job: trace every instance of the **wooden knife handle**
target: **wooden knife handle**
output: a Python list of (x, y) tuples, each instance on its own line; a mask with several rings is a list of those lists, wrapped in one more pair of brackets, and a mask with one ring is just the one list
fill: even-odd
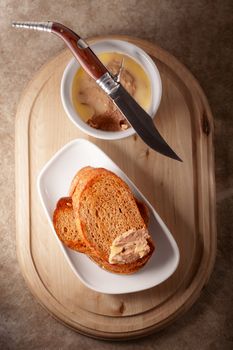
[(90, 48), (87, 43), (71, 30), (63, 25), (59, 23), (53, 22), (51, 32), (57, 35), (65, 41), (67, 45), (70, 49), (75, 57), (79, 62), (86, 72), (96, 80), (98, 79), (107, 72), (106, 68)]

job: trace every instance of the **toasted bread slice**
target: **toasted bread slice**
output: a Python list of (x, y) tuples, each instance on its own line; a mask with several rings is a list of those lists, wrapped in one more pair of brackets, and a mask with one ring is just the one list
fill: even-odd
[[(136, 263), (132, 264), (132, 263), (123, 265), (111, 264), (103, 260), (95, 254), (95, 252), (88, 249), (84, 242), (82, 241), (82, 237), (79, 233), (77, 229), (75, 224), (72, 203), (72, 199), (69, 197), (64, 197), (59, 200), (56, 208), (54, 212), (53, 221), (54, 227), (57, 234), (60, 239), (64, 244), (70, 248), (82, 253), (86, 253), (93, 262), (97, 263), (101, 267), (106, 270), (113, 273), (128, 274), (134, 273), (140, 268), (145, 265), (147, 261), (152, 253), (154, 249), (152, 242), (151, 245), (151, 254), (149, 254)], [(136, 200), (138, 207), (145, 222), (148, 223), (149, 219), (148, 210), (145, 204), (137, 200)]]
[[(58, 201), (53, 217), (53, 224), (56, 232), (59, 238), (64, 244), (70, 248), (83, 253), (95, 255), (93, 250), (88, 248), (85, 243), (82, 239), (82, 235), (80, 233), (77, 229), (75, 223), (72, 202), (72, 198), (68, 197), (63, 197)], [(149, 214), (148, 209), (145, 204), (135, 199), (141, 214), (147, 226), (149, 219)]]
[(64, 197), (59, 200), (53, 215), (53, 222), (54, 228), (60, 240), (67, 246), (72, 249), (85, 253), (91, 253), (91, 250), (88, 249), (75, 225), (73, 209), (72, 202), (72, 198), (68, 197)]
[[(71, 198), (74, 193), (77, 186), (78, 184), (79, 186), (79, 193), (81, 192), (82, 188), (86, 185), (88, 180), (96, 173), (96, 169), (92, 167), (88, 166), (87, 166), (78, 171), (74, 177), (71, 184), (69, 191), (69, 198), (70, 196)], [(136, 203), (146, 225), (147, 225), (149, 220), (149, 211), (146, 205), (142, 202), (135, 198)], [(82, 187), (81, 189), (81, 185), (82, 183)], [(106, 169), (103, 170), (106, 171)]]
[[(83, 191), (87, 185), (87, 184), (95, 181), (96, 173), (96, 168), (95, 168), (88, 166), (83, 168), (77, 172), (73, 179), (70, 187), (69, 196), (71, 196), (73, 200), (73, 204), (75, 201), (75, 209), (73, 205), (73, 207), (75, 211), (75, 223), (83, 242), (85, 242), (85, 243), (88, 248), (88, 250), (94, 252), (92, 253), (98, 255), (98, 252), (96, 252), (95, 247), (92, 246), (85, 237), (83, 233), (81, 222), (80, 223), (78, 212), (79, 211), (75, 210), (79, 205), (80, 196)], [(101, 176), (105, 176), (109, 171), (103, 168), (98, 168), (98, 175)]]
[(134, 229), (135, 231), (145, 229), (146, 226), (138, 208), (132, 193), (127, 184), (115, 174), (103, 168), (84, 168), (76, 176), (76, 183), (71, 192), (76, 226), (78, 230), (82, 233), (82, 238), (88, 248), (94, 249), (95, 253), (102, 261), (109, 262), (111, 245), (114, 240), (122, 234)]

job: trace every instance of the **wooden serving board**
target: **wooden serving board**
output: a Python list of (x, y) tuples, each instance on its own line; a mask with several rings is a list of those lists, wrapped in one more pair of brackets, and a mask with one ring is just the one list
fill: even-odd
[[(162, 101), (154, 122), (163, 136), (182, 159), (183, 163), (166, 158), (151, 150), (136, 136), (117, 141), (107, 141), (94, 139), (82, 133), (69, 121), (62, 107), (60, 96), (60, 83), (64, 69), (71, 57), (70, 51), (65, 50), (43, 67), (35, 76), (26, 89), (19, 104), (16, 121), (16, 197), (17, 249), (19, 262), (25, 279), (31, 291), (45, 308), (57, 319), (79, 332), (98, 338), (114, 340), (136, 338), (160, 329), (173, 321), (193, 304), (207, 282), (213, 267), (216, 247), (215, 198), (214, 165), (212, 140), (213, 134), (213, 118), (206, 98), (198, 83), (187, 69), (172, 56), (162, 49), (146, 41), (127, 37), (115, 37), (134, 43), (146, 51), (155, 61), (160, 71), (163, 88)], [(88, 289), (75, 276), (64, 257), (52, 233), (39, 200), (36, 185), (37, 176), (44, 164), (67, 142), (77, 137), (88, 138), (106, 152), (135, 183), (156, 209), (172, 233), (180, 249), (180, 263), (175, 273), (166, 281), (158, 286), (146, 291), (125, 295), (111, 295), (101, 294)]]

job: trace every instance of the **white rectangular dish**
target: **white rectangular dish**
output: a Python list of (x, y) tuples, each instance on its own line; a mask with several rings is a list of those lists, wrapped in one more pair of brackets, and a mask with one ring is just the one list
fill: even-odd
[[(98, 292), (109, 294), (122, 294), (141, 291), (155, 286), (161, 283), (171, 276), (178, 266), (179, 260), (179, 251), (176, 242), (167, 227), (152, 206), (120, 168), (101, 150), (95, 145), (84, 139), (76, 139), (66, 145), (54, 155), (52, 159), (44, 166), (38, 177), (38, 190), (41, 202), (58, 243), (76, 276), (88, 287)], [(118, 275), (105, 271), (93, 262), (85, 255), (72, 250), (65, 246), (59, 239), (53, 227), (53, 212), (59, 199), (68, 195), (69, 186), (75, 174), (82, 168), (89, 165), (95, 167), (103, 167), (114, 172), (119, 176), (128, 184), (135, 196), (146, 204), (150, 212), (149, 231), (155, 243), (155, 250), (147, 265), (133, 275)]]

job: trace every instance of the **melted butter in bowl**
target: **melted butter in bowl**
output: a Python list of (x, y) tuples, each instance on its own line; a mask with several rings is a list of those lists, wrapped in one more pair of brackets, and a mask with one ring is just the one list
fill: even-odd
[[(101, 89), (91, 77), (81, 68), (79, 68), (74, 77), (72, 87), (72, 100), (74, 107), (84, 122), (96, 129), (107, 131), (122, 131), (127, 130), (130, 126), (125, 118), (110, 99)], [(127, 55), (115, 52), (106, 52), (98, 54), (98, 56), (103, 63), (113, 75), (117, 75), (123, 62), (123, 65), (120, 76), (120, 82), (141, 106), (147, 112), (151, 104), (151, 86), (149, 78), (142, 66), (134, 59)]]

